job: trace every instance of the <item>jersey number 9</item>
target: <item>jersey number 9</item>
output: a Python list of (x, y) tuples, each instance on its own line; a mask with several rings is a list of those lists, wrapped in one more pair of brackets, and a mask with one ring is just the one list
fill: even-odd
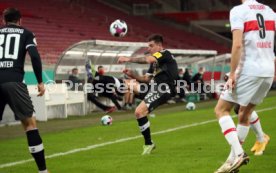
[(262, 14), (257, 13), (256, 15), (259, 28), (259, 32), (260, 38), (264, 39), (266, 36), (266, 31), (264, 18)]

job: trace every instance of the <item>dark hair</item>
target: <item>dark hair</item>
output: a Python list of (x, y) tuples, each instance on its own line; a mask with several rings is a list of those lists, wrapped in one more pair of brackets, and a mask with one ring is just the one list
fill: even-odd
[(15, 8), (8, 8), (4, 10), (2, 16), (3, 14), (4, 21), (7, 22), (11, 22), (15, 23), (19, 21), (21, 18), (21, 14), (19, 10)]
[(163, 44), (163, 39), (162, 35), (155, 34), (155, 35), (150, 36), (148, 39), (148, 41), (154, 41), (155, 43), (159, 43)]
[(77, 70), (79, 69), (75, 67), (75, 68), (72, 69), (72, 72), (76, 70)]
[(101, 67), (102, 68), (104, 67), (100, 65), (99, 67), (98, 65), (98, 71)]

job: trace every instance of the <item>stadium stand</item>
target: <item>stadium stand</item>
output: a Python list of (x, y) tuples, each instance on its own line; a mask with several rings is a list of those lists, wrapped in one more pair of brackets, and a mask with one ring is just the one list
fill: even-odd
[(119, 40), (116, 38), (111, 36), (108, 31), (109, 25), (112, 21), (119, 18), (127, 21), (129, 28), (128, 36), (124, 38), (120, 38), (119, 41), (144, 41), (151, 33), (155, 33), (157, 32), (166, 35), (167, 47), (173, 48), (196, 49), (209, 49), (218, 50), (219, 53), (224, 53), (229, 51), (228, 48), (216, 43), (186, 31), (174, 28), (155, 21), (150, 20), (143, 17), (128, 15), (122, 12), (112, 8), (97, 1), (82, 1), (78, 3), (74, 1), (59, 0), (59, 1), (52, 0), (44, 1), (28, 0), (24, 1), (10, 0), (3, 0), (0, 6), (0, 10), (10, 6), (14, 6), (20, 9), (24, 14), (23, 25), (32, 30), (36, 34), (39, 46), (39, 49), (45, 62), (49, 64), (55, 64), (58, 58), (63, 51), (71, 45), (82, 40), (96, 39), (109, 40)]

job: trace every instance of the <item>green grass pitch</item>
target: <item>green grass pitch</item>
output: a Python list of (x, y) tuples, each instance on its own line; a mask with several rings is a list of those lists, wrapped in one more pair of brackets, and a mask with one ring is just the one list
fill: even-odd
[[(71, 117), (66, 120), (52, 120), (46, 123), (39, 123), (39, 126), (46, 150), (47, 160), (47, 166), (51, 173), (108, 173), (112, 172), (119, 173), (213, 173), (225, 160), (228, 155), (230, 148), (221, 132), (213, 112), (215, 101), (207, 101), (209, 102), (197, 103), (196, 111), (186, 111), (184, 104), (166, 105), (155, 111), (156, 117), (150, 118), (151, 124), (152, 137), (157, 146), (152, 155), (146, 156), (141, 156), (143, 141), (132, 112), (111, 114), (115, 122), (110, 126), (100, 126), (99, 121), (101, 115), (92, 115), (84, 117)], [(250, 151), (251, 146), (255, 143), (255, 137), (252, 130), (249, 135), (244, 145), (244, 148), (250, 156), (250, 164), (241, 168), (240, 173), (257, 173), (261, 172), (270, 173), (275, 173), (276, 163), (276, 95), (274, 91), (269, 97), (265, 99), (264, 103), (257, 107), (258, 112), (264, 131), (271, 136), (271, 140), (263, 156), (254, 156)], [(37, 170), (34, 162), (28, 151), (25, 135), (20, 126), (0, 127), (0, 173), (36, 173)], [(21, 163), (15, 163), (19, 161), (24, 161)], [(237, 117), (233, 120), (237, 121)]]

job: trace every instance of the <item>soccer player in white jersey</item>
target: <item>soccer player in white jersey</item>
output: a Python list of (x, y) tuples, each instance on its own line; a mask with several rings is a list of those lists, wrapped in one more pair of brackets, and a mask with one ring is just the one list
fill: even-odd
[[(268, 143), (270, 139), (270, 137), (266, 134), (264, 132), (261, 125), (259, 117), (256, 111), (253, 111), (251, 115), (249, 121), (250, 119), (250, 127), (254, 132), (256, 136), (256, 141), (254, 145), (251, 149), (252, 152), (257, 156), (262, 155), (265, 150)], [(234, 112), (238, 115), (240, 107), (240, 105), (239, 104), (235, 104), (234, 108)], [(224, 77), (225, 82), (227, 82), (229, 77), (229, 74), (231, 73), (227, 73)], [(229, 159), (233, 157), (234, 155), (234, 153), (232, 151), (229, 156)]]
[[(237, 172), (241, 166), (249, 162), (249, 158), (243, 149), (241, 145), (244, 141), (249, 131), (249, 119), (256, 105), (262, 102), (263, 99), (267, 94), (272, 84), (274, 76), (274, 62), (275, 56), (273, 51), (276, 19), (276, 16), (271, 8), (254, 0), (242, 0), (242, 4), (233, 8), (230, 13), (230, 21), (233, 38), (232, 48), (231, 69), (229, 79), (226, 84), (226, 89), (221, 95), (219, 100), (215, 108), (215, 112), (219, 122), (219, 124), (226, 139), (230, 145), (233, 153), (233, 158), (228, 158), (226, 162), (215, 172), (217, 173), (228, 173)], [(241, 106), (239, 112), (239, 121), (237, 127), (237, 129), (230, 115), (230, 112), (236, 102)]]

